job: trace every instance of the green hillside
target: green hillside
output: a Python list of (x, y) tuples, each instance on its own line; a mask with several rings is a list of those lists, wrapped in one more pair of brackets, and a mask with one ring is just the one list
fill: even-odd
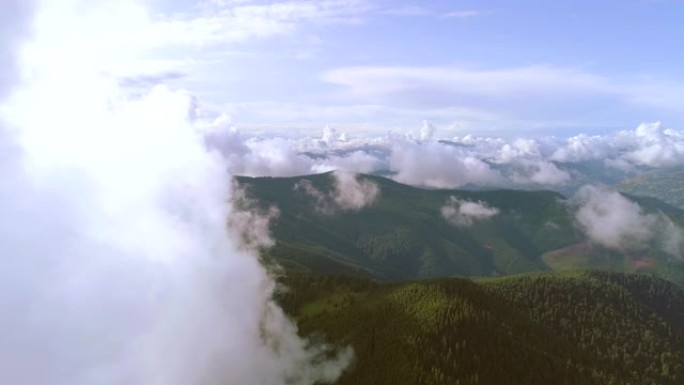
[[(262, 207), (277, 206), (281, 216), (271, 225), (276, 244), (266, 252), (265, 257), (274, 259), (288, 270), (340, 274), (394, 281), (451, 276), (496, 276), (570, 268), (602, 268), (630, 272), (655, 272), (677, 282), (684, 282), (684, 265), (661, 253), (648, 249), (641, 250), (639, 255), (610, 251), (610, 263), (606, 263), (606, 251), (596, 247), (581, 248), (586, 241), (576, 228), (563, 196), (558, 193), (546, 191), (497, 190), (493, 191), (429, 190), (400, 184), (378, 176), (359, 176), (363, 180), (373, 182), (380, 188), (380, 195), (376, 202), (358, 211), (340, 211), (330, 216), (315, 210), (315, 200), (294, 187), (303, 180), (325, 194), (332, 190), (333, 178), (330, 173), (303, 177), (285, 178), (238, 178), (238, 183), (245, 188), (248, 197), (256, 200)], [(473, 221), (471, 226), (459, 227), (448, 223), (439, 212), (451, 197), (472, 202), (480, 202), (499, 210), (499, 214), (487, 219)], [(681, 210), (653, 199), (640, 199), (639, 204), (648, 209), (662, 211), (674, 217), (681, 217)]]
[(655, 169), (645, 172), (634, 178), (623, 181), (617, 185), (618, 189), (623, 192), (636, 195), (656, 198), (675, 206), (684, 209), (684, 170), (680, 168), (674, 169)]
[(353, 347), (356, 361), (336, 384), (411, 384), (583, 384), (681, 384), (684, 380), (684, 291), (674, 284), (649, 276), (591, 272), (528, 275), (472, 281), (459, 278), (389, 284), (378, 284), (367, 280), (344, 277), (289, 274), (282, 280), (287, 289), (278, 300), (296, 320), (303, 335), (321, 338), (336, 345)]

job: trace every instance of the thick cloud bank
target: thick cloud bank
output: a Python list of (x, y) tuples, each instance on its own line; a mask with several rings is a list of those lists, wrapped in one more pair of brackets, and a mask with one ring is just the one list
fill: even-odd
[(621, 250), (642, 249), (653, 243), (665, 252), (674, 257), (682, 258), (684, 251), (684, 231), (662, 213), (646, 213), (637, 203), (630, 200), (619, 193), (603, 187), (585, 186), (579, 190), (575, 198), (577, 206), (576, 219), (580, 227), (592, 241), (609, 248)]
[(452, 196), (441, 209), (442, 217), (451, 224), (460, 227), (470, 227), (474, 222), (490, 218), (499, 214), (500, 210), (498, 208), (492, 207), (481, 201), (475, 202), (464, 200), (462, 200)]
[(378, 137), (356, 137), (338, 133), (333, 128), (325, 127), (319, 137), (252, 137), (232, 127), (228, 118), (222, 116), (210, 125), (215, 128), (206, 138), (210, 146), (219, 149), (230, 162), (230, 169), (234, 174), (252, 176), (291, 176), (339, 170), (361, 173), (382, 173), (399, 182), (419, 186), (442, 188), (481, 187), (544, 188), (570, 193), (585, 184), (598, 182), (611, 183), (635, 175), (650, 168), (669, 167), (684, 165), (684, 132), (666, 128), (660, 122), (640, 124), (636, 129), (600, 136), (579, 135), (568, 138), (525, 138), (509, 139), (471, 136), (438, 138), (439, 129), (426, 121), (418, 131), (404, 134), (391, 133)]
[[(19, 59), (28, 77), (0, 107), (0, 241), (2, 245), (0, 279), (0, 384), (161, 384), (165, 385), (258, 384), (309, 384), (334, 381), (350, 361), (351, 353), (346, 350), (329, 360), (324, 346), (311, 346), (297, 336), (296, 329), (272, 300), (274, 284), (256, 257), (241, 246), (239, 234), (228, 234), (228, 225), (238, 215), (231, 205), (231, 176), (224, 171), (231, 167), (217, 151), (207, 150), (201, 130), (206, 126), (198, 117), (196, 103), (187, 93), (158, 87), (135, 98), (123, 98), (115, 83), (104, 77), (81, 43), (99, 28), (125, 28), (119, 19), (108, 20), (107, 15), (123, 10), (144, 11), (129, 1), (107, 8), (69, 9), (72, 4), (83, 6), (84, 2), (45, 3), (35, 20), (35, 36)], [(3, 32), (0, 53), (7, 60), (9, 36)], [(43, 60), (55, 52), (66, 55), (51, 63)]]
[(228, 227), (232, 236), (240, 248), (248, 251), (259, 252), (261, 249), (273, 246), (275, 242), (271, 236), (270, 228), (270, 224), (280, 216), (280, 210), (275, 206), (271, 206), (267, 209), (260, 208), (257, 201), (248, 197), (247, 191), (234, 181), (233, 186), (231, 203), (234, 210), (228, 220)]

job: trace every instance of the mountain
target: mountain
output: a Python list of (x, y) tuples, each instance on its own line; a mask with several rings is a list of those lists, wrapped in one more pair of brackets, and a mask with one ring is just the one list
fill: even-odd
[[(348, 191), (337, 186), (334, 173), (288, 178), (238, 178), (237, 183), (254, 205), (264, 210), (274, 205), (281, 213), (271, 226), (276, 244), (265, 252), (265, 258), (274, 259), (288, 270), (340, 274), (392, 281), (451, 276), (495, 276), (563, 269), (603, 268), (629, 272), (639, 271), (655, 272), (674, 281), (684, 283), (684, 264), (653, 248), (645, 248), (635, 252), (609, 250), (590, 243), (578, 229), (565, 197), (557, 192), (512, 190), (472, 191), (416, 188), (377, 176), (358, 175), (358, 183), (372, 184), (378, 190), (377, 198), (365, 206), (347, 210), (335, 206), (333, 195)], [(469, 202), (477, 208), (497, 212), (487, 217), (463, 217), (461, 221), (447, 221), (443, 215), (444, 207), (453, 207), (454, 202)], [(646, 211), (662, 212), (679, 221), (684, 217), (681, 210), (654, 199), (635, 198)]]
[(281, 281), (288, 288), (279, 295), (278, 300), (297, 322), (301, 334), (315, 339), (320, 338), (337, 346), (352, 346), (356, 361), (336, 384), (411, 384), (545, 384), (681, 384), (684, 379), (684, 290), (679, 286), (652, 276), (598, 272), (574, 272), (561, 274), (536, 274), (472, 281), (461, 277), (412, 282), (382, 284), (358, 278), (288, 273)]
[(674, 206), (684, 209), (684, 170), (680, 168), (667, 168), (663, 169), (653, 169), (642, 173), (636, 177), (621, 182), (616, 186), (620, 191), (634, 195), (650, 197), (656, 198)]

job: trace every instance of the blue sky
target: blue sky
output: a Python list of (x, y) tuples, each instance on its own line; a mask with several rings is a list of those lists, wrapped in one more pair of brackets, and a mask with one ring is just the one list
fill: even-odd
[(659, 120), (672, 127), (684, 127), (684, 87), (682, 38), (684, 34), (684, 4), (680, 1), (631, 0), (619, 1), (427, 1), (339, 0), (301, 1), (215, 0), (211, 1), (157, 0), (152, 3), (152, 22), (162, 38), (142, 53), (146, 65), (130, 65), (120, 75), (128, 87), (161, 83), (184, 88), (195, 94), (208, 111), (228, 114), (233, 124), (242, 129), (281, 130), (305, 134), (328, 124), (341, 130), (355, 132), (402, 130), (419, 127), (423, 119), (431, 120), (443, 132), (512, 136), (559, 135), (608, 132), (636, 127), (640, 122)]

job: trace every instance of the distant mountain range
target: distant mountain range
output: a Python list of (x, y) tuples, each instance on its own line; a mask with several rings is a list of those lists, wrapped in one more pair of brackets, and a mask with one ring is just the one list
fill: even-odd
[[(274, 259), (287, 270), (349, 275), (389, 281), (455, 276), (496, 276), (555, 270), (601, 268), (615, 271), (655, 273), (679, 283), (684, 283), (684, 262), (651, 247), (645, 247), (637, 251), (608, 249), (590, 242), (578, 228), (566, 197), (557, 192), (509, 190), (475, 191), (415, 188), (379, 176), (359, 175), (357, 181), (377, 186), (376, 200), (358, 209), (334, 209), (335, 178), (332, 173), (307, 176), (286, 178), (236, 178), (247, 197), (263, 208), (275, 206), (281, 213), (271, 226), (275, 245), (265, 252), (265, 257)], [(487, 218), (474, 217), (459, 225), (445, 219), (443, 210), (454, 202), (469, 202), (496, 210), (497, 214)], [(663, 212), (676, 223), (682, 223), (684, 211), (656, 199), (630, 196), (647, 212)], [(321, 209), (320, 204), (327, 204), (329, 213)]]

